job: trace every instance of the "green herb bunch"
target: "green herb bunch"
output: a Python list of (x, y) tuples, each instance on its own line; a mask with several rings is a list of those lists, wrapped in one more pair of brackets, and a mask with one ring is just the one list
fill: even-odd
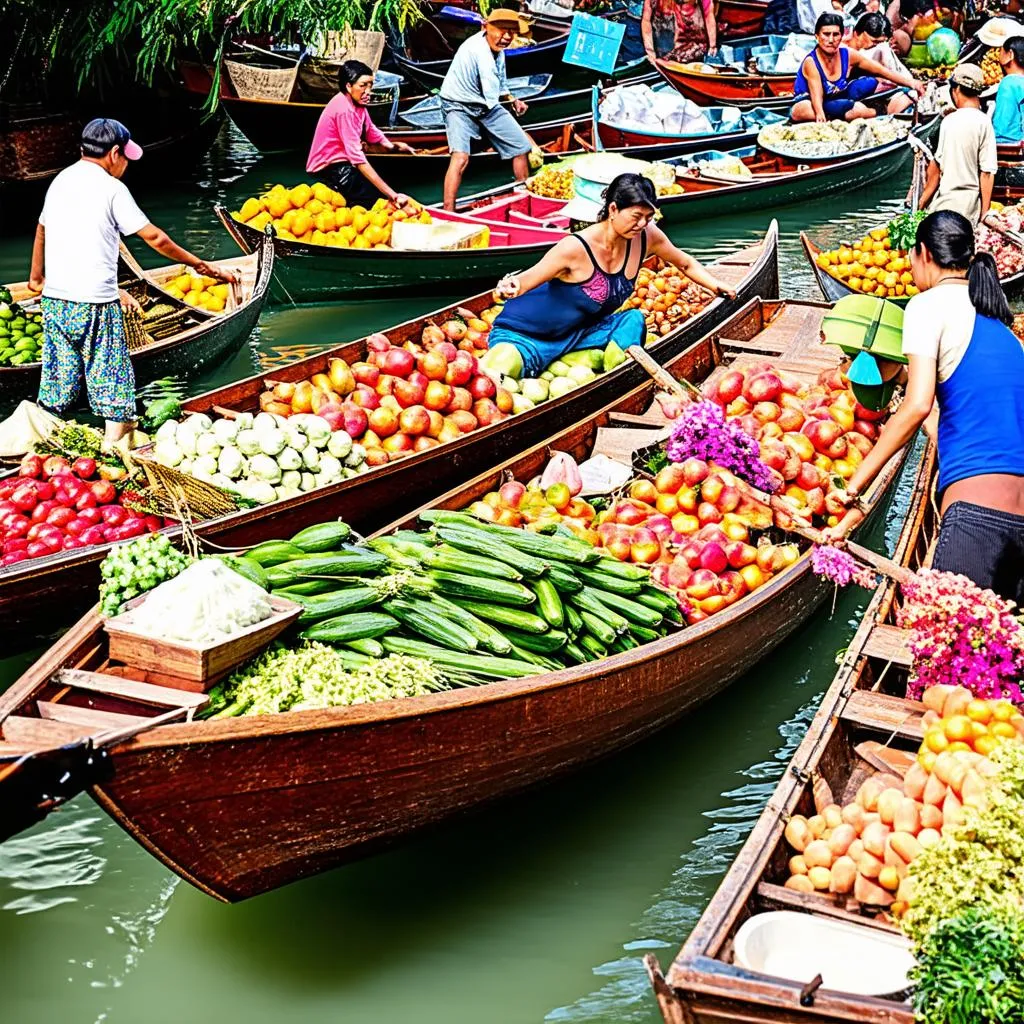
[(918, 226), (925, 216), (927, 212), (918, 210), (900, 215), (889, 222), (888, 227), (889, 239), (893, 250), (910, 250), (916, 243), (916, 234)]
[(1020, 915), (975, 906), (942, 922), (923, 941), (916, 952), (918, 962), (910, 976), (916, 987), (913, 999), (916, 1018), (922, 1024), (1019, 1024), (1024, 1021), (1024, 918)]

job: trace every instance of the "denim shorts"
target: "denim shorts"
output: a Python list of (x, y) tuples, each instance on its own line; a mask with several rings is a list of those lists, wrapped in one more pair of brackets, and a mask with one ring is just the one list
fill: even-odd
[(933, 569), (962, 574), (984, 589), (990, 589), (1000, 596), (1024, 606), (1024, 517), (962, 501), (954, 501), (943, 515), (932, 565)]
[(523, 129), (508, 110), (499, 105), (488, 111), (475, 111), (461, 104), (445, 102), (442, 98), (441, 105), (445, 122), (449, 151), (470, 154), (473, 140), (483, 139), (496, 150), (501, 159), (506, 160), (531, 152), (532, 143)]

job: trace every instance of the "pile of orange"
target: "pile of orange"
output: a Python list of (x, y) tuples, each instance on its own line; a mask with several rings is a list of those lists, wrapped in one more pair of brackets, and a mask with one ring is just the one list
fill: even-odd
[(974, 698), (954, 713), (932, 718), (925, 723), (924, 737), (918, 753), (918, 760), (925, 769), (930, 771), (938, 754), (943, 752), (972, 751), (987, 757), (1001, 742), (1008, 740), (1021, 741), (1024, 737), (1024, 719), (1014, 704), (1004, 700), (987, 700)]
[(358, 205), (349, 207), (343, 196), (318, 181), (312, 185), (301, 183), (289, 189), (279, 183), (260, 196), (247, 199), (231, 217), (259, 231), (271, 224), (279, 238), (315, 245), (362, 249), (390, 249), (392, 224), (396, 221), (431, 223), (431, 214), (413, 201), (401, 209), (384, 199), (379, 199), (370, 210)]
[(711, 294), (693, 282), (673, 266), (664, 266), (658, 271), (646, 266), (640, 269), (633, 294), (622, 306), (623, 310), (638, 308), (644, 314), (649, 340), (665, 335), (677, 325), (700, 312), (714, 298)]
[(918, 293), (911, 272), (908, 251), (892, 249), (887, 227), (872, 229), (865, 237), (850, 245), (818, 254), (815, 261), (819, 267), (855, 291), (888, 299), (909, 297)]

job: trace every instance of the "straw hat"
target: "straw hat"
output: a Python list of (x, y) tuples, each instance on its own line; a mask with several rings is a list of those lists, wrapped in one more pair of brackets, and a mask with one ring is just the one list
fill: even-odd
[(976, 33), (976, 37), (985, 45), (991, 47), (1000, 47), (1011, 38), (1024, 35), (1024, 25), (1011, 18), (1005, 17), (999, 17), (988, 20)]
[(484, 23), (502, 26), (509, 26), (515, 28), (519, 35), (525, 36), (530, 32), (531, 21), (516, 11), (509, 9), (499, 8), (492, 11), (486, 18)]

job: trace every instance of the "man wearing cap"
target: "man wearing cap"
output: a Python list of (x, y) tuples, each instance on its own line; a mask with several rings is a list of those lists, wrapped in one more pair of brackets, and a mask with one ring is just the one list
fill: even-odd
[(989, 211), (995, 173), (997, 169), (997, 147), (992, 123), (981, 108), (980, 95), (985, 88), (983, 74), (977, 65), (963, 64), (955, 68), (949, 79), (952, 99), (956, 109), (943, 120), (934, 159), (929, 164), (919, 206), (930, 211), (949, 210), (961, 213), (976, 227)]
[(468, 163), (473, 140), (484, 138), (505, 159), (512, 159), (514, 177), (520, 181), (525, 180), (529, 172), (527, 156), (532, 148), (531, 140), (509, 111), (502, 106), (502, 99), (510, 98), (513, 111), (520, 115), (528, 109), (524, 101), (509, 96), (504, 51), (517, 36), (529, 33), (529, 23), (515, 12), (507, 9), (495, 9), (487, 18), (482, 32), (472, 36), (460, 46), (445, 76), (440, 93), (451, 159), (444, 181), (444, 209), (454, 210), (461, 178)]
[[(1020, 144), (1024, 139), (1024, 34), (1023, 34), (1005, 39), (999, 52), (999, 60), (1005, 74), (998, 85), (992, 118), (997, 144)], [(1024, 33), (1023, 27), (1019, 30)]]
[(62, 415), (76, 403), (84, 374), (91, 410), (106, 421), (105, 439), (112, 443), (132, 432), (136, 416), (135, 384), (120, 306), (139, 308), (133, 297), (117, 288), (119, 236), (136, 234), (165, 257), (223, 281), (234, 282), (237, 276), (211, 266), (173, 242), (161, 229), (150, 223), (120, 179), (131, 161), (138, 160), (144, 153), (121, 122), (101, 117), (90, 121), (82, 131), (80, 160), (58, 174), (48, 188), (35, 234), (29, 283), (30, 290), (42, 293), (43, 333), (42, 377), (38, 404)]

